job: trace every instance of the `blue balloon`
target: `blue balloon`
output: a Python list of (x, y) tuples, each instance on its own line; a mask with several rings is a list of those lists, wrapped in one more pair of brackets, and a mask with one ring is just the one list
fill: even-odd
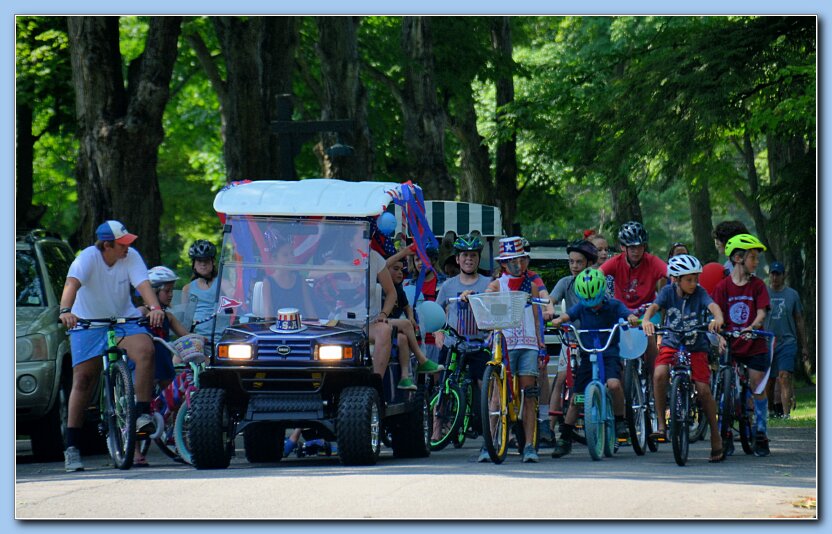
[(445, 313), (442, 307), (434, 301), (423, 301), (417, 306), (416, 310), (420, 321), (422, 332), (427, 333), (435, 332), (439, 330), (445, 325), (446, 321)]
[(378, 217), (377, 222), (377, 226), (380, 232), (384, 235), (388, 237), (392, 237), (395, 232), (397, 224), (396, 217), (391, 212), (385, 211)]

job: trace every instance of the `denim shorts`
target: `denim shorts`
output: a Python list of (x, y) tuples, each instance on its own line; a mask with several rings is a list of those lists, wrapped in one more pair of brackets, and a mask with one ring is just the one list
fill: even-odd
[[(76, 328), (69, 331), (72, 357), (72, 363), (73, 367), (93, 358), (101, 356), (107, 348), (107, 335), (108, 329), (103, 327), (87, 328)], [(125, 337), (140, 334), (150, 335), (146, 328), (138, 325), (134, 322), (128, 322), (115, 327), (116, 336), (118, 341)]]
[(538, 366), (538, 351), (535, 349), (516, 349), (508, 351), (510, 362), (511, 372), (516, 376), (532, 376), (536, 377), (539, 375)]
[[(581, 359), (576, 373), (574, 391), (582, 394), (592, 379), (592, 365), (588, 354), (581, 352)], [(621, 360), (615, 356), (610, 358), (604, 358), (604, 377), (606, 382), (612, 379), (616, 379), (620, 380), (621, 372)]]
[(775, 345), (774, 360), (771, 367), (772, 376), (776, 376), (779, 371), (786, 371), (792, 373), (795, 371), (795, 365), (798, 346), (797, 343), (789, 343), (785, 345)]

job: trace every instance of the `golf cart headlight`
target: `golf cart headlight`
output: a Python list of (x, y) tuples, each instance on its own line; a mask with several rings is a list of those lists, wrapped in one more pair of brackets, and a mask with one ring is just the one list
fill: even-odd
[(248, 360), (252, 359), (252, 346), (247, 344), (231, 344), (220, 347), (220, 357), (226, 356), (228, 359), (243, 360)]
[(339, 345), (320, 345), (318, 348), (318, 360), (333, 360), (352, 359), (352, 347), (346, 347)]

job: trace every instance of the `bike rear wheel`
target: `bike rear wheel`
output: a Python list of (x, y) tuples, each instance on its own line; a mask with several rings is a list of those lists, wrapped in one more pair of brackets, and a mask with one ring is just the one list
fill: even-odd
[(468, 436), (468, 432), (473, 432), (473, 413), (474, 407), (473, 386), (470, 380), (464, 390), (463, 415), (462, 421), (454, 435), (452, 441), (454, 448), (461, 448), (464, 444)]
[(722, 439), (732, 439), (733, 412), (735, 404), (732, 393), (733, 389), (733, 374), (731, 368), (724, 368), (719, 371), (719, 375), (716, 382), (715, 401), (716, 401), (718, 426)]
[(119, 469), (129, 469), (133, 464), (136, 435), (136, 422), (137, 414), (135, 404), (135, 394), (131, 374), (123, 360), (110, 362), (107, 380), (104, 381), (108, 389), (105, 393), (105, 415), (107, 426), (107, 444), (108, 450), (115, 467)]
[(430, 409), (433, 414), (433, 430), (430, 441), (430, 451), (437, 451), (446, 447), (456, 435), (464, 417), (464, 410), (465, 402), (464, 395), (456, 384), (445, 384), (440, 391), (433, 398), (430, 403)]
[(596, 461), (602, 458), (605, 440), (605, 423), (602, 417), (602, 407), (603, 397), (601, 393), (601, 388), (596, 384), (589, 384), (585, 392), (584, 399), (584, 427), (587, 444), (591, 458)]
[(738, 419), (740, 439), (743, 450), (746, 454), (753, 454), (753, 447), (755, 440), (755, 428), (756, 430), (754, 402), (752, 392), (748, 385), (744, 384), (741, 389), (739, 400), (740, 405), (738, 409), (739, 415)]
[(647, 450), (647, 440), (648, 436), (646, 418), (646, 410), (645, 395), (638, 372), (638, 362), (629, 359), (625, 365), (624, 373), (625, 399), (625, 413), (633, 449), (637, 455), (644, 455)]
[(698, 395), (694, 395), (694, 402), (691, 403), (690, 410), (689, 441), (693, 443), (704, 438), (708, 425), (707, 417), (699, 399)]
[(483, 389), (481, 397), (481, 416), (483, 428), (483, 438), (485, 447), (492, 461), (498, 464), (503, 462), (507, 453), (508, 441), (508, 418), (506, 380), (501, 376), (502, 366), (498, 365), (488, 365), (483, 376)]
[(658, 441), (649, 437), (653, 430), (659, 428), (658, 423), (658, 417), (655, 406), (655, 400), (652, 380), (650, 376), (645, 376), (646, 386), (645, 405), (646, 409), (645, 418), (645, 431), (647, 435), (646, 442), (648, 449), (652, 452), (657, 452), (659, 447)]
[(684, 466), (687, 461), (689, 446), (690, 383), (689, 378), (685, 375), (678, 375), (673, 378), (670, 394), (670, 435), (675, 461), (680, 466)]
[(606, 404), (606, 415), (604, 423), (604, 448), (603, 452), (605, 457), (612, 457), (618, 448), (617, 434), (615, 428), (615, 420), (613, 412), (612, 396), (609, 390), (606, 390), (605, 400)]

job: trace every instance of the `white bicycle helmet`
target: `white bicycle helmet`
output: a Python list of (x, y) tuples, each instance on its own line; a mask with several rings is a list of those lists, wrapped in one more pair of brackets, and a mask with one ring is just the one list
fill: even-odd
[(703, 269), (700, 261), (694, 256), (686, 254), (682, 254), (671, 257), (668, 261), (668, 269), (667, 267), (668, 276), (679, 277), (684, 275), (701, 273)]
[(174, 282), (180, 278), (170, 269), (164, 266), (156, 266), (148, 270), (148, 278), (151, 284), (154, 289), (162, 287), (166, 283)]

